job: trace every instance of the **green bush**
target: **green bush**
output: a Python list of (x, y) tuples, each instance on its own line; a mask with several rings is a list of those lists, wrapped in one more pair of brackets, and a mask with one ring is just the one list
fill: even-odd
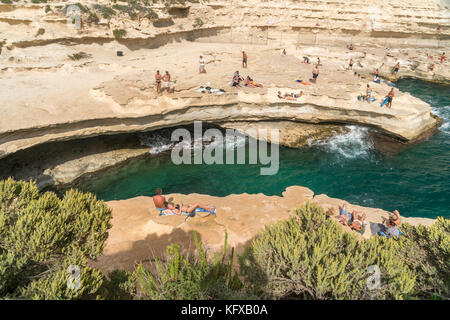
[(134, 20), (140, 17), (141, 18), (147, 17), (151, 19), (156, 19), (158, 16), (156, 12), (151, 8), (149, 2), (145, 0), (127, 0), (128, 5), (123, 5), (115, 4), (111, 7), (117, 11), (128, 14), (131, 19)]
[(237, 273), (232, 270), (234, 255), (234, 249), (229, 256), (226, 254), (227, 248), (227, 240), (225, 235), (225, 243), (222, 256), (216, 254), (213, 261), (208, 261), (206, 252), (197, 238), (194, 231), (194, 236), (196, 248), (196, 254), (185, 255), (181, 253), (178, 245), (172, 245), (167, 247), (167, 260), (163, 263), (156, 258), (152, 270), (145, 269), (142, 265), (139, 265), (136, 272), (141, 294), (141, 298), (158, 299), (231, 299), (247, 297), (242, 290), (242, 284), (239, 279)]
[(75, 3), (75, 7), (76, 6), (80, 9), (81, 13), (89, 13), (90, 11), (89, 7), (85, 6), (80, 3)]
[(148, 9), (147, 18), (152, 19), (156, 19), (158, 18), (158, 14), (151, 8)]
[(193, 26), (194, 28), (203, 26), (204, 22), (199, 18), (197, 17), (194, 22)]
[(432, 226), (426, 227), (422, 225), (412, 226), (407, 224), (402, 227), (404, 235), (399, 243), (399, 250), (401, 259), (416, 273), (416, 294), (419, 298), (434, 299), (450, 299), (450, 220), (440, 217)]
[(99, 11), (103, 18), (108, 19), (109, 19), (113, 16), (116, 15), (116, 11), (112, 8), (104, 5), (94, 5), (94, 9)]
[(107, 279), (105, 276), (102, 286), (99, 290), (96, 297), (97, 299), (120, 300), (131, 300), (136, 294), (136, 289), (137, 281), (135, 273), (122, 270), (115, 270), (108, 274)]
[[(298, 298), (303, 299), (400, 299), (409, 298), (415, 285), (415, 275), (399, 258), (396, 249), (396, 240), (376, 237), (363, 241), (359, 241), (354, 234), (346, 232), (332, 219), (327, 219), (322, 208), (312, 204), (307, 204), (296, 211), (296, 216), (288, 220), (269, 227), (257, 238), (240, 259), (241, 271), (247, 283), (251, 285), (255, 293), (263, 298), (276, 299)], [(367, 282), (369, 274), (368, 267), (372, 265), (378, 266), (381, 272), (381, 285), (379, 289), (373, 290), (368, 290)]]
[(45, 29), (43, 28), (39, 28), (36, 34), (36, 36), (39, 36), (45, 34)]
[(13, 3), (12, 0), (1, 0), (1, 3), (6, 4), (12, 4)]
[[(101, 254), (108, 235), (107, 231), (110, 227), (111, 212), (103, 201), (98, 201), (94, 195), (74, 190), (68, 190), (61, 199), (52, 192), (40, 193), (34, 182), (20, 182), (10, 179), (0, 181), (0, 297), (9, 298), (48, 299), (78, 299), (94, 293), (101, 287), (103, 277), (99, 271), (89, 267), (87, 263), (87, 259), (94, 259)], [(69, 266), (78, 266), (80, 273), (79, 277), (70, 274)], [(72, 289), (68, 285), (68, 281), (72, 282), (76, 280), (81, 282)]]
[(114, 31), (113, 29), (113, 34), (115, 38), (123, 38), (126, 34), (127, 33), (126, 30), (122, 29), (115, 29)]
[(88, 17), (87, 20), (88, 23), (93, 23), (97, 24), (100, 20), (97, 15), (96, 13), (90, 12)]
[(91, 58), (92, 56), (93, 55), (83, 52), (80, 51), (80, 52), (75, 53), (71, 55), (68, 55), (69, 59), (75, 61), (83, 59)]

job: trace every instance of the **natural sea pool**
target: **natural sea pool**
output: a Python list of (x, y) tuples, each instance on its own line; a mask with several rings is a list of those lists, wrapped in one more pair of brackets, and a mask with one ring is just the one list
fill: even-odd
[(108, 201), (131, 198), (142, 195), (153, 195), (155, 188), (161, 187), (165, 193), (198, 193), (220, 196), (243, 193), (262, 193), (268, 195), (281, 195), (287, 186), (298, 185), (308, 187), (318, 194), (324, 193), (331, 197), (340, 198), (359, 205), (380, 208), (391, 211), (397, 208), (403, 216), (427, 217), (434, 218), (438, 216), (450, 217), (450, 88), (412, 79), (402, 79), (395, 85), (402, 91), (406, 91), (431, 104), (434, 113), (438, 115), (444, 120), (444, 124), (438, 132), (419, 144), (409, 146), (394, 155), (382, 154), (375, 149), (367, 128), (351, 126), (349, 133), (337, 136), (325, 142), (315, 143), (308, 147), (299, 149), (280, 148), (280, 165), (278, 174), (271, 176), (263, 176), (259, 174), (261, 165), (174, 165), (168, 154), (136, 160), (95, 177), (79, 186), (81, 190), (93, 192), (100, 198)]

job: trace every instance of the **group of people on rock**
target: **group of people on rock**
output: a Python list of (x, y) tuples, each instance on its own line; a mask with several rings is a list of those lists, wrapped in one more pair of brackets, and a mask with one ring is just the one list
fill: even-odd
[[(161, 75), (159, 69), (155, 75), (156, 92), (160, 95), (164, 90), (169, 93), (173, 91), (171, 79), (171, 76), (167, 70), (164, 75)], [(244, 82), (244, 86), (253, 88), (258, 87), (264, 87), (261, 83), (254, 81), (249, 75), (245, 79), (239, 75), (239, 71), (236, 71), (233, 77), (231, 84), (232, 87), (241, 87), (241, 82)], [(284, 93), (278, 92), (279, 99), (295, 100), (301, 96), (303, 92), (298, 94), (290, 93)], [(312, 82), (316, 83), (319, 76), (319, 72), (320, 58), (318, 57), (315, 65), (312, 71)], [(199, 63), (199, 74), (207, 74), (204, 57), (200, 56)], [(386, 97), (386, 104), (388, 108), (392, 108), (392, 102), (394, 95), (394, 89), (392, 88)], [(369, 103), (372, 102), (372, 90), (368, 83), (366, 91), (366, 94), (361, 96)], [(242, 67), (247, 69), (248, 57), (246, 52), (242, 50)], [(394, 76), (397, 76), (400, 68), (400, 62), (397, 62), (390, 73)], [(374, 72), (374, 83), (380, 83), (378, 67)], [(352, 70), (353, 66), (355, 62), (353, 58), (350, 58), (347, 70)], [(310, 64), (310, 58), (304, 56), (302, 63)], [(445, 52), (443, 52), (440, 58), (441, 65), (443, 63), (446, 57)], [(428, 67), (428, 71), (434, 71), (435, 65), (433, 64)], [(348, 50), (353, 50), (354, 48), (352, 44), (346, 46)], [(360, 77), (360, 76), (356, 71), (354, 74)], [(285, 56), (286, 52), (284, 49), (283, 53)]]
[[(351, 212), (347, 209), (347, 205), (345, 203), (339, 207), (339, 214), (337, 218), (338, 222), (343, 225), (347, 226), (352, 230), (356, 231), (362, 234), (365, 232), (365, 227), (367, 223), (366, 219), (367, 217), (365, 213), (361, 213), (354, 210)], [(389, 219), (385, 220), (382, 226), (382, 230), (378, 231), (377, 235), (381, 236), (390, 237), (399, 237), (401, 233), (398, 227), (400, 226), (401, 218), (398, 210), (394, 210), (393, 214), (390, 214)]]
[[(168, 71), (165, 71), (165, 72), (164, 76), (160, 74), (160, 72), (161, 71), (157, 70), (155, 76), (155, 81), (157, 93), (160, 94), (165, 90), (169, 93), (171, 92), (171, 76)], [(162, 88), (162, 82), (164, 82), (164, 88)]]
[(240, 75), (239, 71), (236, 71), (233, 76), (231, 84), (232, 87), (241, 87), (241, 82), (244, 82), (244, 86), (252, 88), (261, 87), (263, 87), (264, 86), (260, 83), (255, 81), (249, 76), (248, 75), (245, 79)]
[[(385, 100), (381, 102), (380, 106), (383, 107), (385, 104), (386, 106), (386, 107), (390, 109), (392, 107), (392, 103), (394, 95), (395, 95), (394, 90), (392, 87), (385, 98)], [(370, 103), (376, 100), (372, 97), (372, 91), (373, 91), (369, 84), (367, 84), (366, 91), (365, 95), (359, 96), (361, 97), (363, 101), (368, 101), (366, 102)]]

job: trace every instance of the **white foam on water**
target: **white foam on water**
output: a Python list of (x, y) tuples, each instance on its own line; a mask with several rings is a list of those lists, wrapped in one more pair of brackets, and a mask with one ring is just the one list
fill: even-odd
[(151, 133), (142, 133), (138, 134), (138, 135), (141, 145), (147, 146), (151, 148), (149, 152), (151, 154), (158, 154), (169, 150), (174, 147), (175, 143), (170, 140), (170, 138), (162, 134), (150, 132)]
[(352, 159), (364, 157), (367, 157), (373, 149), (373, 143), (369, 137), (369, 129), (364, 127), (356, 126), (346, 126), (351, 130), (347, 133), (338, 135), (326, 140), (312, 142), (310, 146), (317, 146), (332, 154), (348, 159)]
[(149, 153), (153, 155), (159, 154), (170, 150), (176, 146), (182, 146), (183, 149), (190, 149), (196, 151), (204, 148), (205, 146), (210, 145), (211, 147), (215, 147), (221, 144), (225, 145), (226, 149), (230, 150), (245, 147), (248, 138), (244, 136), (237, 136), (236, 140), (231, 136), (225, 136), (225, 141), (215, 140), (203, 140), (200, 138), (195, 139), (190, 143), (186, 141), (182, 141), (177, 143), (171, 141), (169, 136), (162, 133), (158, 133), (150, 132), (148, 133), (142, 133), (138, 134), (140, 141), (141, 145), (147, 146), (151, 148)]
[(433, 108), (433, 113), (440, 117), (443, 121), (443, 125), (439, 128), (440, 131), (446, 133), (444, 134), (450, 135), (450, 106), (442, 106), (444, 107)]

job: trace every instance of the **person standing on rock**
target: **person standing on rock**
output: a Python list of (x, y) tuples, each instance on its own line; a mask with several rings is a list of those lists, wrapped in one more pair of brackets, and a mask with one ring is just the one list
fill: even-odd
[(369, 84), (367, 84), (366, 95), (366, 100), (369, 104), (371, 101), (371, 99), (372, 89), (371, 89)]
[(242, 66), (243, 68), (247, 68), (247, 63), (248, 57), (246, 53), (244, 52), (246, 51), (242, 51), (243, 57), (242, 62)]
[(388, 98), (387, 107), (390, 108), (391, 108), (394, 95), (394, 88), (392, 88), (388, 94)]
[(351, 58), (349, 62), (349, 65), (348, 70), (352, 70), (352, 65), (353, 67), (354, 60)]
[(442, 64), (444, 61), (446, 56), (444, 51), (440, 58), (440, 63)]
[(398, 61), (397, 63), (394, 67), (392, 74), (395, 76), (397, 76), (398, 70), (399, 72), (400, 64)]
[(165, 86), (165, 91), (166, 89), (169, 94), (171, 90), (170, 85), (171, 87), (171, 77), (168, 71), (166, 71), (164, 77), (163, 75), (163, 79)]
[(158, 95), (159, 94), (161, 93), (161, 85), (162, 77), (159, 70), (158, 69), (155, 75), (155, 82)]
[(377, 69), (379, 68), (375, 69), (374, 74), (374, 82), (378, 83), (380, 82), (379, 79), (379, 69)]
[(205, 59), (204, 61), (203, 56), (200, 56), (199, 64), (200, 62), (199, 74), (204, 73), (206, 74), (207, 73), (205, 67)]
[(317, 78), (319, 74), (319, 72), (318, 65), (316, 65), (313, 70), (312, 72), (313, 76), (313, 83), (316, 83)]

